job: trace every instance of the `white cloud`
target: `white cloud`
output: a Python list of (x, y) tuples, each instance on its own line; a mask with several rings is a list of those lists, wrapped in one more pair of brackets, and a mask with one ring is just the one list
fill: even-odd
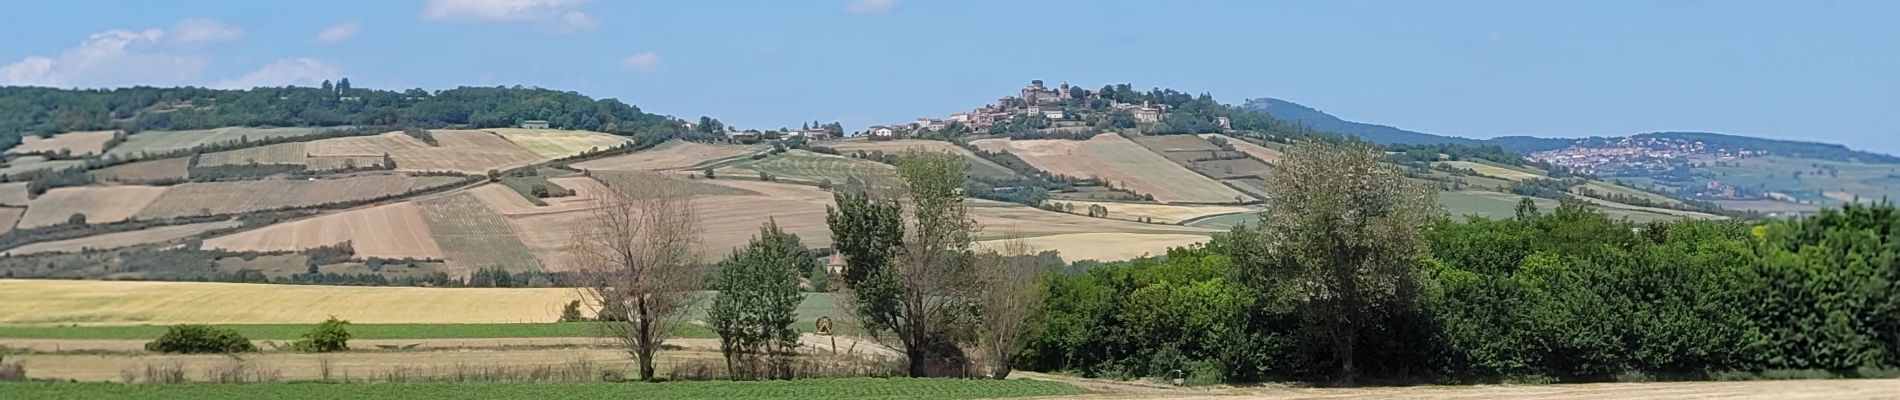
[(292, 85), (301, 86), (316, 86), (322, 81), (343, 75), (341, 68), (313, 58), (304, 57), (300, 58), (279, 60), (237, 78), (220, 81), (213, 87), (231, 89), (246, 89), (256, 87), (275, 87)]
[(436, 21), (465, 22), (526, 22), (538, 24), (552, 32), (563, 33), (596, 28), (599, 24), (599, 20), (577, 9), (593, 0), (427, 0), (421, 18)]
[(225, 42), (236, 40), (242, 36), (242, 30), (219, 21), (207, 19), (187, 19), (176, 24), (169, 33), (171, 40), (177, 43), (190, 44)]
[(623, 67), (639, 71), (652, 71), (656, 70), (660, 67), (661, 63), (660, 57), (654, 52), (649, 51), (632, 54), (622, 59), (620, 63)]
[(348, 40), (358, 35), (361, 29), (361, 24), (356, 21), (349, 21), (328, 28), (321, 31), (314, 37), (313, 42), (320, 44), (333, 44)]
[(844, 6), (844, 10), (849, 13), (862, 15), (883, 13), (891, 10), (896, 7), (898, 0), (852, 0)]
[(202, 44), (235, 40), (242, 36), (241, 30), (214, 20), (193, 19), (180, 22), (168, 30), (155, 28), (140, 30), (113, 29), (92, 34), (75, 46), (65, 50), (56, 56), (34, 55), (0, 67), (0, 85), (24, 85), (70, 87), (102, 87), (144, 84), (151, 85), (188, 84), (211, 64), (208, 58), (198, 51)]

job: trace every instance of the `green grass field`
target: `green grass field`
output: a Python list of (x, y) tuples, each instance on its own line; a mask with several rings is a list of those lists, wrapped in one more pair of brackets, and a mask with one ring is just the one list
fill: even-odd
[(1058, 382), (1014, 380), (871, 378), (743, 382), (591, 383), (396, 383), (350, 384), (318, 383), (128, 385), (107, 383), (38, 383), (0, 384), (0, 398), (15, 399), (262, 399), (293, 400), (450, 398), (461, 399), (575, 399), (638, 398), (669, 399), (967, 399), (1033, 397), (1081, 394), (1079, 388)]
[(794, 150), (786, 153), (757, 160), (749, 159), (738, 161), (716, 172), (723, 174), (730, 174), (735, 177), (748, 178), (756, 177), (759, 172), (770, 174), (779, 179), (792, 180), (815, 183), (827, 180), (835, 184), (843, 184), (853, 177), (860, 180), (875, 179), (889, 179), (894, 176), (894, 168), (886, 164), (840, 156), (825, 155), (799, 150)]

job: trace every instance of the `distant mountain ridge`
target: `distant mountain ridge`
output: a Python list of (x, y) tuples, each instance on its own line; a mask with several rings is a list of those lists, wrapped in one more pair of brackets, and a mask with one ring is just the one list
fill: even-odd
[(1247, 99), (1242, 108), (1256, 112), (1264, 112), (1276, 118), (1304, 125), (1310, 128), (1337, 133), (1380, 144), (1452, 144), (1479, 145), (1482, 141), (1471, 139), (1411, 131), (1385, 125), (1381, 125), (1344, 120), (1316, 109), (1292, 102), (1274, 98)]
[[(1345, 120), (1316, 109), (1289, 101), (1273, 98), (1247, 99), (1242, 108), (1323, 131), (1328, 131), (1380, 144), (1455, 144), (1481, 146), (1494, 145), (1512, 152), (1523, 154), (1560, 149), (1591, 140), (1612, 139), (1626, 137), (1552, 138), (1525, 136), (1507, 136), (1481, 140), (1407, 130), (1391, 126)], [(1708, 132), (1652, 132), (1626, 136), (1634, 138), (1667, 138), (1700, 141), (1719, 147), (1757, 149), (1794, 157), (1879, 163), (1900, 163), (1900, 157), (1852, 149), (1844, 145), (1802, 141), (1772, 139)]]

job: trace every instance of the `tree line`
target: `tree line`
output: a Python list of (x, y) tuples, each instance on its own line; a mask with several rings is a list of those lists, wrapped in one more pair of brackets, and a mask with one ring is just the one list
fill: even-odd
[(554, 127), (605, 132), (629, 136), (698, 137), (714, 133), (689, 131), (675, 118), (643, 112), (640, 108), (612, 99), (594, 99), (576, 92), (522, 87), (464, 87), (435, 91), (411, 89), (401, 91), (355, 88), (340, 84), (328, 87), (265, 87), (237, 90), (184, 87), (171, 88), (139, 87), (107, 89), (63, 89), (32, 87), (0, 87), (0, 149), (18, 145), (22, 134), (50, 135), (63, 132), (97, 130), (188, 130), (238, 126), (265, 127), (393, 126), (430, 128), (459, 127), (479, 128), (512, 127), (529, 120), (546, 120)]
[(1046, 277), (1047, 301), (1034, 338), (1017, 359), (1030, 369), (1112, 377), (1172, 377), (1198, 383), (1291, 380), (1350, 382), (1357, 378), (1434, 382), (1581, 381), (1624, 379), (1723, 379), (1792, 370), (1843, 376), (1889, 376), (1900, 361), (1900, 284), (1899, 246), (1886, 235), (1900, 225), (1900, 210), (1890, 205), (1850, 205), (1805, 218), (1761, 223), (1692, 220), (1638, 224), (1614, 219), (1575, 201), (1546, 212), (1526, 198), (1514, 218), (1455, 220), (1442, 217), (1389, 167), (1372, 167), (1381, 154), (1370, 145), (1296, 145), (1275, 176), (1264, 219), (1219, 236), (1204, 246), (1175, 249), (1164, 257), (1088, 266)]

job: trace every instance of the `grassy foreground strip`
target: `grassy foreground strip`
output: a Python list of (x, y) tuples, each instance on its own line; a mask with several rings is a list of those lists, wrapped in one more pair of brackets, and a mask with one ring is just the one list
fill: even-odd
[[(499, 323), (495, 324), (351, 324), (348, 328), (354, 339), (455, 339), (500, 338), (585, 337), (597, 334), (594, 323)], [(155, 339), (165, 332), (167, 326), (155, 325), (95, 326), (31, 325), (0, 325), (0, 338), (27, 339), (144, 340)], [(295, 339), (310, 330), (313, 324), (238, 324), (221, 326), (233, 328), (248, 338), (256, 340), (284, 340)]]
[(26, 383), (0, 384), (0, 399), (210, 399), (215, 398), (292, 400), (377, 399), (645, 399), (973, 399), (1048, 396), (1080, 394), (1079, 388), (1057, 382), (1018, 380), (921, 379), (899, 378), (883, 379), (856, 378), (786, 381), (732, 382), (608, 383), (373, 383), (363, 384), (329, 383), (204, 384)]

